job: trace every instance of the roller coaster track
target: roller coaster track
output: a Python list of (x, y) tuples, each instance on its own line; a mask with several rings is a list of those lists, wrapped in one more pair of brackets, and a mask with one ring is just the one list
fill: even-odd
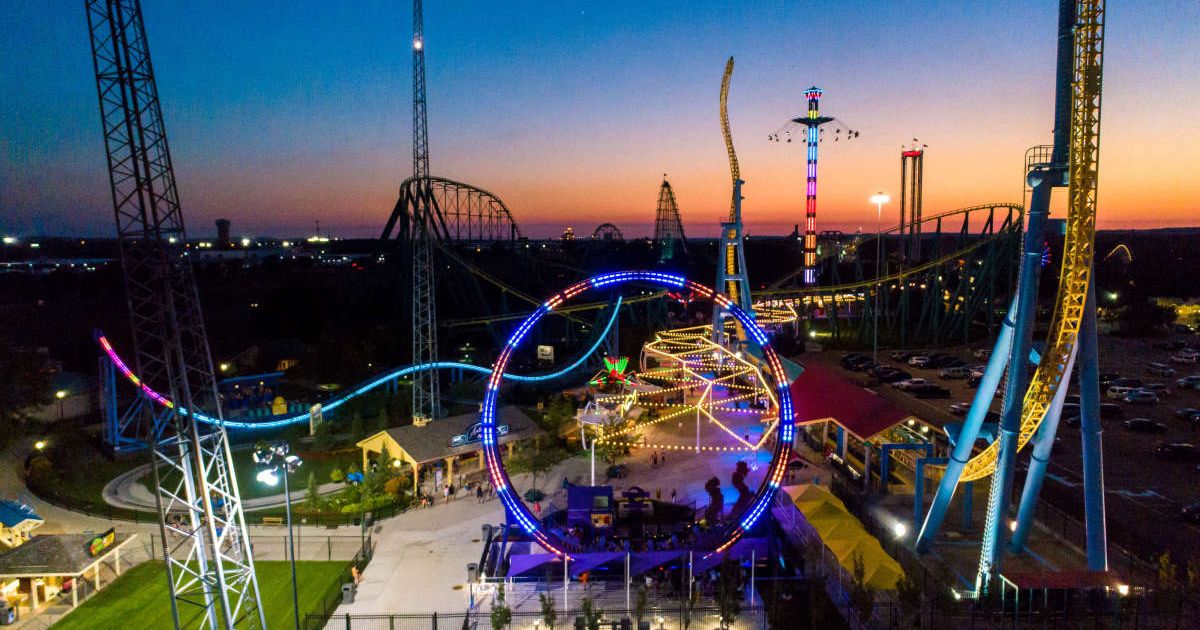
[[(1018, 444), (1018, 452), (1034, 436), (1064, 381), (1074, 356), (1093, 270), (1099, 143), (1104, 16), (1104, 3), (1100, 1), (1080, 1), (1077, 5), (1077, 22), (1075, 30), (1074, 71), (1072, 82), (1067, 225), (1055, 310), (1050, 323), (1047, 345), (1023, 399)], [(985, 478), (995, 470), (999, 447), (998, 440), (967, 461), (959, 483)]]
[[(457, 362), (437, 362), (428, 364), (404, 366), (392, 369), (358, 384), (344, 393), (322, 402), (322, 412), (329, 412), (347, 402), (396, 379), (427, 370), (456, 369), (487, 375), (492, 373), (492, 368)], [(613, 305), (612, 314), (604, 328), (595, 337), (594, 342), (569, 365), (549, 373), (529, 375), (505, 374), (504, 379), (516, 382), (541, 382), (556, 379), (569, 373), (584, 363), (600, 346), (617, 320), (621, 306), (625, 301), (618, 295)], [(147, 385), (129, 368), (104, 335), (100, 334), (96, 339), (106, 356), (123, 376), (139, 390), (141, 395), (160, 406), (172, 409), (176, 408), (176, 404)], [(310, 413), (304, 412), (257, 422), (244, 422), (227, 419), (223, 420), (199, 413), (194, 413), (194, 419), (207, 424), (221, 424), (228, 429), (266, 430), (309, 421)], [(181, 407), (176, 410), (183, 415), (193, 415)]]
[(493, 193), (466, 183), (435, 176), (409, 177), (402, 182), (400, 199), (386, 223), (380, 239), (385, 241), (391, 238), (393, 230), (399, 228), (396, 237), (402, 241), (409, 238), (411, 227), (410, 209), (404, 202), (421, 190), (428, 190), (436, 210), (432, 227), (437, 239), (443, 241), (472, 242), (511, 241), (522, 238), (522, 233), (505, 203)]
[[(959, 216), (964, 220), (960, 235), (967, 235), (972, 214), (988, 212), (989, 216), (983, 228), (988, 231), (973, 235), (981, 240), (936, 259), (893, 274), (875, 279), (846, 284), (793, 288), (784, 288), (785, 284), (803, 273), (803, 267), (798, 268), (770, 284), (767, 289), (755, 292), (755, 297), (764, 296), (789, 295), (797, 296), (824, 293), (839, 293), (872, 286), (878, 283), (899, 279), (924, 272), (972, 252), (1002, 236), (1009, 230), (1021, 228), (1024, 211), (1023, 205), (1014, 203), (991, 203), (956, 209), (923, 218), (921, 224), (931, 223), (940, 225), (943, 220)], [(999, 227), (994, 225), (994, 214), (995, 210), (1005, 210), (1009, 213)], [(896, 234), (905, 226), (896, 225), (880, 233), (880, 237)]]

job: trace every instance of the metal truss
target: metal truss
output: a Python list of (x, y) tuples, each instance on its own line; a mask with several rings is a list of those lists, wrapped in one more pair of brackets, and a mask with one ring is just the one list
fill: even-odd
[(672, 189), (668, 181), (664, 179), (661, 186), (657, 204), (654, 235), (654, 242), (659, 245), (660, 253), (659, 260), (664, 263), (674, 258), (676, 254), (686, 252), (686, 242), (678, 206)]
[(86, 8), (112, 194), (134, 342), (136, 367), (145, 385), (169, 392), (174, 403), (155, 416), (143, 415), (151, 439), (162, 537), (171, 543), (164, 548), (175, 625), (231, 629), (235, 623), (265, 626), (246, 528), (224, 428), (195, 423), (188, 412), (195, 410), (220, 418), (217, 390), (198, 296), (186, 247), (186, 237), (139, 0), (87, 0)]
[(432, 232), (437, 239), (448, 242), (474, 243), (518, 240), (524, 237), (506, 204), (495, 194), (468, 184), (444, 178), (431, 176), (423, 178), (410, 177), (401, 184), (400, 197), (380, 237), (386, 241), (394, 237), (404, 243), (412, 238), (413, 205), (422, 192), (427, 190), (432, 206)]

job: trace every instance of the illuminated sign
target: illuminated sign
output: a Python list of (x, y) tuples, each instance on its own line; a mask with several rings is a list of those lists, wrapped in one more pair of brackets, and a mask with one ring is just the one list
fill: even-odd
[(540, 361), (554, 362), (554, 347), (551, 345), (540, 345), (536, 346), (537, 358)]
[[(450, 441), (450, 446), (455, 447), (462, 446), (467, 444), (481, 441), (482, 437), (482, 423), (477, 422), (468, 427), (464, 434), (454, 435)], [(495, 425), (496, 437), (504, 436), (509, 433), (509, 425)]]
[(115, 541), (115, 529), (110, 528), (108, 531), (92, 539), (87, 545), (87, 550), (90, 556), (95, 557), (99, 556), (111, 546)]

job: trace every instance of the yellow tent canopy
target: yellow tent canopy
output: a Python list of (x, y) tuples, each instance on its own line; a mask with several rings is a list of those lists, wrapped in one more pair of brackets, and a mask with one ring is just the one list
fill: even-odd
[(861, 558), (864, 569), (863, 581), (868, 587), (883, 590), (894, 590), (896, 582), (905, 574), (899, 564), (884, 551), (878, 540), (869, 534), (858, 519), (848, 512), (842, 502), (827, 489), (813, 484), (801, 484), (782, 488), (846, 571), (853, 573), (855, 558)]

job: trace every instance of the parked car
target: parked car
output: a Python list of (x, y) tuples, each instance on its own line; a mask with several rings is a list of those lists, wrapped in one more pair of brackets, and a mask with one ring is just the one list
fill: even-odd
[(964, 416), (968, 413), (971, 407), (971, 402), (958, 402), (949, 406), (949, 410), (953, 415)]
[(927, 355), (914, 355), (907, 360), (908, 365), (919, 368), (924, 368), (928, 366), (930, 362), (930, 357)]
[(929, 384), (924, 386), (916, 388), (912, 388), (905, 390), (919, 398), (926, 399), (946, 399), (951, 397), (951, 392), (947, 389), (938, 385), (933, 384)]
[(927, 367), (937, 369), (948, 367), (956, 367), (967, 364), (966, 362), (952, 355), (941, 353), (930, 355), (930, 360)]
[(1145, 418), (1134, 418), (1123, 422), (1126, 429), (1133, 432), (1137, 432), (1160, 433), (1165, 432), (1167, 428), (1165, 424)]
[(841, 359), (841, 365), (847, 369), (853, 369), (854, 366), (862, 362), (871, 361), (870, 357), (865, 355), (854, 353), (845, 354)]
[(1170, 395), (1172, 391), (1169, 386), (1163, 383), (1149, 383), (1140, 388), (1140, 389), (1153, 392), (1161, 398)]
[(939, 370), (938, 374), (939, 378), (946, 379), (964, 379), (971, 375), (971, 370), (963, 365), (959, 367), (947, 367)]
[(1154, 449), (1154, 453), (1159, 457), (1171, 461), (1176, 461), (1193, 462), (1200, 461), (1200, 449), (1194, 445), (1189, 443), (1181, 443), (1157, 442)]
[(1190, 420), (1195, 416), (1200, 413), (1200, 409), (1189, 407), (1181, 407), (1183, 408), (1178, 408), (1174, 411), (1174, 415), (1177, 419), (1186, 420)]
[(1125, 396), (1134, 391), (1135, 388), (1123, 386), (1113, 385), (1108, 388), (1105, 395), (1108, 399), (1115, 400), (1124, 400)]
[(972, 354), (975, 358), (980, 359), (989, 359), (993, 349), (987, 348), (982, 348), (974, 351)]
[(1060, 418), (1078, 417), (1081, 416), (1081, 409), (1079, 404), (1075, 403), (1064, 403), (1061, 411)]
[(1117, 379), (1121, 378), (1121, 374), (1114, 372), (1104, 372), (1099, 375), (1099, 382), (1102, 389), (1106, 389), (1110, 385)]
[(966, 379), (966, 385), (971, 388), (977, 388), (982, 380), (983, 374), (982, 372), (972, 372)]
[(1124, 412), (1120, 405), (1113, 403), (1100, 403), (1100, 415), (1102, 420), (1107, 419), (1114, 419), (1122, 417)]
[(1069, 416), (1064, 415), (1061, 419), (1061, 422), (1071, 427), (1078, 428), (1081, 426), (1081, 418), (1079, 415)]
[(1194, 351), (1181, 351), (1170, 355), (1169, 361), (1173, 363), (1184, 364), (1195, 364), (1200, 362), (1200, 354), (1198, 354)]
[(1068, 404), (1074, 404), (1076, 405), (1080, 404), (1080, 396), (1075, 394), (1069, 394), (1065, 396), (1064, 402)]
[(1200, 523), (1200, 501), (1183, 507), (1180, 510), (1180, 517), (1186, 520), (1189, 520), (1193, 522)]
[(912, 357), (922, 353), (914, 351), (904, 350), (894, 350), (889, 355), (891, 359), (900, 362), (907, 362)]
[(872, 360), (868, 357), (865, 361), (861, 361), (854, 364), (850, 369), (857, 372), (871, 372), (877, 368), (880, 367), (879, 364)]
[(1157, 394), (1152, 391), (1140, 388), (1131, 391), (1126, 394), (1123, 401), (1130, 404), (1147, 405), (1153, 405), (1159, 403), (1159, 398)]
[(892, 383), (892, 386), (902, 391), (907, 391), (914, 388), (924, 387), (924, 386), (934, 384), (926, 379), (920, 378), (909, 378), (911, 379), (902, 380)]
[(1153, 362), (1147, 365), (1146, 371), (1157, 376), (1168, 377), (1175, 376), (1176, 372), (1174, 368), (1167, 364), (1159, 362)]
[(898, 368), (883, 366), (875, 368), (874, 374), (876, 379), (883, 383), (891, 383), (912, 378), (911, 374)]
[(1181, 389), (1189, 388), (1192, 389), (1200, 389), (1200, 374), (1196, 375), (1191, 375), (1180, 378), (1176, 380), (1176, 386)]
[(1118, 378), (1111, 381), (1110, 386), (1115, 386), (1131, 388), (1136, 388), (1141, 387), (1144, 383), (1143, 379), (1134, 378), (1130, 378)]

